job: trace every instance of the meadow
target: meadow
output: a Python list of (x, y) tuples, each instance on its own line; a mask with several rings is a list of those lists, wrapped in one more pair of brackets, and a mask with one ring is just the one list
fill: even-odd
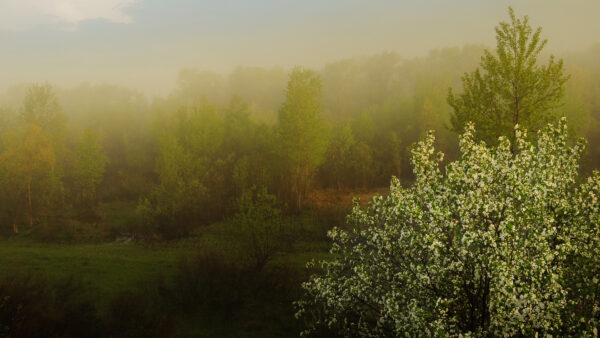
[[(0, 280), (13, 277), (40, 280), (45, 283), (72, 279), (79, 283), (100, 321), (106, 321), (118, 299), (130, 296), (135, 303), (136, 294), (144, 294), (144, 301), (141, 307), (132, 309), (129, 314), (136, 318), (152, 307), (147, 302), (156, 303), (161, 315), (169, 314), (169, 332), (152, 329), (155, 334), (166, 333), (176, 336), (239, 336), (240, 334), (261, 337), (297, 336), (299, 328), (294, 316), (293, 302), (301, 293), (300, 284), (308, 278), (307, 261), (327, 258), (330, 244), (325, 235), (331, 225), (319, 221), (313, 211), (287, 219), (296, 228), (293, 239), (281, 246), (261, 271), (253, 271), (248, 265), (235, 225), (224, 221), (196, 229), (189, 237), (167, 241), (151, 241), (122, 236), (116, 238), (98, 237), (97, 233), (111, 233), (104, 230), (92, 231), (92, 236), (75, 236), (68, 239), (45, 241), (36, 232), (22, 229), (21, 234), (0, 238)], [(121, 202), (99, 205), (99, 213), (110, 210), (110, 218), (86, 227), (118, 228), (126, 224), (131, 204)], [(138, 336), (141, 332), (148, 333), (134, 324), (139, 318), (118, 326), (125, 336)], [(202, 288), (211, 295), (195, 298), (187, 288)], [(123, 329), (123, 325), (135, 326)]]

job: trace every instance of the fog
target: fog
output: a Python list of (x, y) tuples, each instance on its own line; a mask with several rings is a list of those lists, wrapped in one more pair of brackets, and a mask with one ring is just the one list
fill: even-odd
[(461, 336), (597, 336), (600, 323), (600, 44), (600, 0), (447, 1), (437, 0), (0, 0), (0, 333), (5, 337), (146, 337), (232, 337)]
[(518, 15), (530, 15), (532, 26), (543, 26), (543, 36), (549, 40), (546, 51), (561, 55), (582, 50), (598, 42), (600, 2), (592, 0), (505, 1), (501, 0), (487, 1), (462, 0), (458, 1), (361, 1), (357, 0), (309, 1), (240, 0), (220, 1), (193, 1), (179, 0), (166, 2), (155, 0), (100, 1), (87, 0), (28, 1), (0, 0), (0, 42), (3, 52), (0, 57), (0, 91), (14, 84), (26, 82), (46, 82), (67, 87), (83, 82), (120, 84), (139, 90), (150, 96), (165, 96), (174, 89), (179, 71), (185, 67), (228, 74), (238, 65), (288, 69), (297, 64), (319, 69), (327, 63), (346, 58), (367, 56), (387, 51), (394, 51), (404, 58), (424, 56), (431, 50), (468, 44), (482, 44), (493, 48), (495, 35), (493, 28), (499, 21), (505, 20), (507, 7), (512, 5)]

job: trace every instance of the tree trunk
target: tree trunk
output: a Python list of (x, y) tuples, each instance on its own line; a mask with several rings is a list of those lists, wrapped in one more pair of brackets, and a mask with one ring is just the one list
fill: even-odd
[(27, 191), (28, 196), (29, 214), (29, 224), (31, 228), (33, 225), (33, 210), (32, 206), (31, 189), (31, 178), (29, 178), (28, 181), (28, 193)]

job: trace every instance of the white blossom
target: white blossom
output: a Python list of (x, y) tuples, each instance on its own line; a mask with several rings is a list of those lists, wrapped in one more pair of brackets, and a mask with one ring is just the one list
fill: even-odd
[(351, 231), (335, 228), (328, 234), (333, 242), (330, 261), (322, 262), (323, 271), (315, 274), (303, 286), (307, 295), (297, 303), (297, 317), (306, 320), (308, 335), (323, 327), (345, 336), (524, 336), (571, 335), (596, 336), (600, 320), (600, 202), (600, 177), (597, 172), (580, 184), (578, 177), (578, 161), (584, 148), (583, 141), (569, 146), (566, 123), (563, 119), (557, 126), (550, 125), (539, 133), (535, 142), (529, 141), (526, 132), (517, 128), (516, 148), (512, 150), (508, 140), (502, 137), (497, 148), (473, 141), (474, 129), (470, 124), (460, 139), (460, 157), (442, 170), (439, 166), (443, 155), (435, 152), (433, 134), (429, 134), (413, 151), (412, 162), (416, 179), (411, 187), (405, 188), (393, 177), (389, 196), (375, 197), (366, 209), (356, 204), (347, 220), (353, 227)]

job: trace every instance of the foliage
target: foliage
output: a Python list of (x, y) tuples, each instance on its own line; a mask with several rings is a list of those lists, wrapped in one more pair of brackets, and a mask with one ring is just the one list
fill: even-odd
[(57, 98), (51, 85), (47, 84), (40, 85), (38, 84), (32, 84), (28, 89), (23, 101), (23, 105), (21, 113), (21, 119), (27, 124), (33, 124), (38, 126), (46, 131), (51, 131), (56, 132), (61, 128), (64, 123), (64, 118), (60, 111), (60, 106)]
[[(152, 146), (155, 141), (155, 136), (150, 131), (150, 123), (153, 112), (144, 95), (134, 90), (114, 85), (102, 84), (91, 85), (84, 83), (74, 87), (58, 91), (57, 96), (68, 120), (68, 130), (84, 130), (91, 129), (97, 134), (103, 151), (109, 160), (104, 173), (103, 184), (98, 187), (98, 198), (104, 201), (119, 199), (137, 199), (140, 195), (149, 193), (154, 177), (154, 154)], [(79, 133), (68, 133), (67, 142), (72, 145), (71, 153), (75, 150), (79, 141)], [(65, 179), (69, 177), (70, 171), (65, 173)]]
[(153, 190), (142, 202), (139, 209), (141, 214), (147, 216), (150, 232), (156, 232), (171, 238), (186, 235), (194, 228), (233, 215), (235, 202), (245, 190), (253, 185), (265, 185), (269, 183), (266, 178), (270, 168), (266, 160), (271, 152), (267, 151), (272, 142), (271, 135), (265, 127), (250, 120), (247, 106), (235, 99), (228, 108), (223, 111), (213, 106), (207, 106), (189, 111), (183, 110), (172, 116), (164, 118), (160, 130), (156, 161), (156, 170), (158, 181)]
[(49, 136), (41, 129), (34, 124), (30, 124), (24, 130), (5, 134), (5, 151), (0, 154), (0, 182), (6, 189), (8, 203), (5, 207), (12, 209), (5, 211), (11, 214), (13, 219), (9, 219), (16, 231), (18, 225), (26, 215), (31, 226), (49, 204), (52, 197), (60, 181), (55, 172), (56, 156)]
[[(566, 89), (566, 100), (564, 109), (568, 116), (578, 114), (579, 117), (576, 120), (581, 122), (575, 127), (579, 127), (577, 131), (584, 135), (590, 145), (588, 151), (584, 168), (586, 172), (590, 172), (600, 166), (600, 65), (600, 44), (596, 44), (584, 52), (571, 54), (565, 60), (565, 65), (571, 76)], [(574, 120), (570, 116), (569, 121)]]
[(374, 176), (374, 164), (373, 153), (370, 147), (366, 143), (360, 142), (352, 149), (352, 159), (350, 165), (354, 174), (355, 185), (364, 189), (371, 185), (370, 178)]
[(142, 216), (146, 216), (146, 220), (149, 224), (147, 230), (151, 233), (157, 232), (167, 238), (172, 238), (188, 234), (199, 218), (198, 214), (201, 212), (198, 207), (207, 197), (206, 189), (196, 175), (203, 172), (202, 163), (198, 163), (186, 153), (176, 138), (170, 135), (164, 135), (161, 140), (160, 149), (160, 154), (157, 160), (157, 170), (159, 174), (160, 182), (153, 190), (151, 195), (140, 203), (138, 211)]
[[(447, 128), (454, 109), (455, 129), (461, 133), (468, 119), (477, 123), (472, 139), (483, 139), (490, 145), (497, 145), (497, 135), (508, 135), (516, 155), (513, 106), (519, 108), (518, 124), (535, 133), (545, 121), (560, 115), (569, 117), (569, 135), (584, 135), (590, 144), (582, 171), (588, 173), (600, 165), (600, 44), (581, 52), (563, 54), (565, 62), (544, 56), (545, 43), (537, 31), (511, 13), (510, 22), (499, 24), (496, 54), (471, 45), (433, 50), (423, 57), (407, 58), (393, 52), (335, 61), (318, 70), (247, 67), (238, 67), (229, 74), (183, 70), (174, 89), (166, 98), (149, 98), (135, 90), (113, 85), (84, 83), (68, 89), (39, 83), (13, 86), (0, 95), (0, 233), (12, 236), (0, 244), (0, 271), (11, 278), (8, 268), (60, 275), (71, 273), (84, 276), (98, 291), (94, 303), (109, 312), (94, 322), (106, 326), (101, 336), (172, 335), (171, 311), (175, 312), (177, 328), (206, 330), (182, 335), (224, 336), (296, 334), (291, 302), (300, 287), (301, 272), (295, 271), (311, 257), (327, 257), (325, 234), (332, 224), (341, 224), (348, 209), (348, 194), (380, 192), (394, 174), (407, 186), (415, 179), (410, 169), (410, 145), (432, 129), (437, 129), (435, 146), (445, 153), (444, 165), (458, 156), (458, 135)], [(538, 320), (534, 311), (509, 312), (514, 299), (504, 298), (485, 315), (485, 277), (497, 278), (506, 266), (484, 266), (484, 262), (499, 260), (481, 241), (445, 242), (462, 260), (462, 276), (451, 263), (430, 277), (423, 264), (446, 262), (438, 257), (408, 256), (401, 267), (417, 267), (418, 281), (407, 281), (398, 300), (415, 300), (420, 312), (410, 322), (418, 324), (447, 308), (442, 324), (464, 333), (480, 323), (478, 332), (499, 332), (489, 314), (508, 313), (502, 320), (521, 319), (542, 326), (553, 320), (552, 334), (561, 335), (589, 331), (598, 320), (598, 286), (597, 211), (583, 210), (598, 193), (597, 183), (587, 183), (576, 192), (552, 186), (544, 193), (569, 191), (568, 202), (555, 210), (566, 213), (548, 224), (579, 224), (568, 241), (552, 243), (551, 248), (577, 245), (555, 257), (549, 268), (528, 268), (523, 256), (534, 262), (545, 251), (532, 249), (550, 235), (543, 232), (529, 241), (510, 269), (516, 269), (521, 282), (524, 268), (547, 277), (528, 291), (518, 290), (520, 306), (542, 304), (550, 315)], [(487, 236), (484, 219), (499, 216), (479, 210), (494, 189), (492, 198), (513, 197), (501, 185), (518, 178), (494, 176), (489, 191), (472, 182), (439, 189), (454, 191), (456, 202), (444, 194), (429, 204), (415, 199), (433, 195), (396, 187), (393, 196), (350, 218), (356, 223), (384, 225), (401, 217), (376, 218), (376, 213), (397, 212), (390, 205), (400, 200), (421, 218), (398, 230), (414, 243), (384, 242), (392, 247), (415, 248), (426, 239), (440, 238), (436, 226), (448, 229), (466, 214), (468, 227), (478, 223), (477, 239)], [(26, 321), (39, 334), (90, 336), (93, 332), (57, 329), (60, 325), (86, 325), (93, 311), (79, 304), (82, 285), (71, 288), (50, 281), (15, 277), (11, 282), (0, 281), (31, 315)], [(526, 202), (511, 201), (512, 219), (536, 218), (538, 214), (519, 214), (518, 207), (535, 205), (540, 214), (551, 203), (531, 195), (543, 189), (522, 177), (531, 194), (520, 194)], [(139, 279), (150, 280), (160, 272), (169, 276), (169, 285), (128, 292)], [(0, 324), (0, 336), (25, 332), (21, 319)], [(389, 257), (367, 245), (361, 252), (378, 252), (357, 273), (377, 271), (377, 257)], [(332, 311), (325, 303), (315, 304), (310, 315), (323, 319)], [(582, 199), (579, 217), (588, 217), (591, 222), (571, 222), (577, 195)], [(438, 308), (428, 302), (432, 284), (443, 297)], [(7, 300), (0, 298), (0, 312), (21, 311)], [(512, 231), (505, 237), (488, 243), (520, 243)], [(335, 324), (318, 333), (332, 337), (341, 326)], [(499, 111), (498, 119), (487, 117), (479, 106)], [(170, 241), (137, 241), (139, 233), (150, 239), (190, 238)], [(549, 170), (520, 170), (533, 179)], [(214, 248), (219, 252), (197, 255), (197, 248)], [(446, 101), (449, 87), (463, 90)], [(385, 283), (368, 286), (378, 291), (390, 287)], [(457, 230), (446, 232), (455, 238), (467, 238)], [(359, 322), (350, 306), (348, 322)], [(546, 308), (548, 290), (557, 293)], [(415, 252), (435, 253), (435, 245)], [(446, 214), (427, 215), (428, 210), (443, 210)], [(368, 321), (378, 314), (365, 310)], [(178, 267), (179, 256), (189, 257)], [(536, 332), (519, 330), (519, 334), (532, 335)], [(223, 321), (211, 327), (213, 317)]]
[(322, 86), (320, 77), (314, 72), (300, 68), (296, 68), (291, 72), (286, 92), (286, 98), (279, 111), (278, 140), (280, 147), (280, 156), (284, 170), (283, 186), (288, 189), (288, 201), (291, 207), (297, 210), (301, 209), (309, 191), (316, 168), (323, 162), (328, 140), (326, 127), (321, 116), (321, 90)]
[(102, 240), (102, 235), (97, 227), (89, 224), (79, 222), (69, 219), (60, 219), (56, 220), (49, 220), (40, 224), (33, 233), (33, 237), (44, 242), (58, 243), (97, 242)]
[(509, 7), (510, 23), (502, 22), (496, 28), (496, 37), (497, 43), (495, 55), (485, 49), (480, 68), (463, 76), (463, 93), (457, 95), (450, 89), (447, 101), (454, 111), (451, 122), (455, 132), (462, 132), (468, 122), (474, 122), (477, 128), (477, 138), (484, 140), (489, 144), (495, 143), (500, 135), (508, 136), (514, 141), (514, 125), (520, 124), (532, 132), (536, 131), (546, 123), (557, 118), (551, 114), (552, 109), (558, 106), (563, 98), (568, 77), (563, 74), (563, 60), (556, 61), (552, 55), (546, 66), (538, 66), (538, 57), (548, 41), (540, 39), (541, 27), (534, 30), (530, 27), (528, 16), (520, 19), (515, 16), (513, 9)]
[(85, 129), (75, 152), (74, 183), (78, 202), (88, 207), (93, 207), (97, 201), (97, 187), (102, 182), (108, 159), (101, 146), (98, 137), (92, 130)]
[(46, 136), (54, 153), (56, 158), (54, 171), (57, 179), (60, 180), (64, 175), (64, 167), (67, 156), (68, 150), (66, 146), (67, 130), (67, 120), (63, 113), (54, 89), (51, 85), (47, 83), (42, 85), (33, 83), (27, 87), (27, 92), (23, 99), (22, 105), (20, 111), (20, 122), (22, 127), (35, 126), (39, 128)]
[(308, 321), (307, 334), (323, 326), (346, 336), (446, 336), (593, 335), (600, 324), (599, 282), (600, 270), (600, 176), (597, 172), (580, 184), (578, 178), (578, 161), (583, 150), (582, 143), (569, 146), (566, 122), (562, 121), (556, 126), (549, 126), (541, 131), (536, 142), (529, 141), (523, 129), (516, 127), (515, 154), (507, 137), (500, 137), (497, 147), (475, 142), (475, 130), (471, 124), (460, 138), (460, 158), (448, 164), (444, 174), (439, 166), (443, 156), (434, 150), (434, 136), (430, 134), (414, 148), (412, 160), (416, 180), (410, 188), (402, 188), (396, 178), (392, 179), (390, 196), (374, 198), (366, 210), (356, 206), (347, 220), (356, 227), (350, 232), (337, 228), (328, 234), (333, 241), (331, 260), (321, 262), (323, 271), (314, 275), (304, 285), (306, 297), (298, 303), (298, 316)]
[(53, 280), (39, 276), (15, 274), (0, 279), (0, 335), (10, 337), (103, 337), (107, 336), (130, 337), (168, 337), (173, 336), (172, 314), (166, 308), (159, 308), (152, 303), (163, 300), (156, 295), (148, 293), (137, 293), (126, 291), (120, 293), (110, 301), (106, 315), (101, 317), (92, 297), (93, 291), (86, 283), (70, 277)]
[[(162, 242), (118, 242), (87, 244), (68, 244), (44, 243), (22, 236), (0, 237), (0, 279), (14, 275), (13, 271), (32, 271), (36, 276), (43, 275), (59, 279), (72, 274), (80, 277), (93, 305), (97, 308), (100, 320), (97, 324), (105, 328), (101, 336), (134, 336), (160, 334), (164, 324), (172, 324), (172, 331), (161, 336), (226, 336), (293, 337), (298, 336), (299, 326), (293, 315), (292, 300), (297, 298), (301, 292), (300, 284), (307, 277), (304, 266), (311, 257), (325, 257), (327, 248), (325, 236), (300, 239), (296, 249), (283, 251), (262, 271), (256, 272), (243, 252), (235, 251), (239, 246), (234, 224), (221, 222), (207, 227), (191, 238)], [(308, 226), (317, 224), (322, 220), (307, 216), (303, 222)], [(53, 288), (54, 283), (45, 280), (40, 282)], [(136, 204), (132, 204), (113, 208), (128, 208)], [(101, 212), (112, 212), (112, 208)]]
[(355, 141), (350, 124), (345, 124), (344, 126), (334, 129), (334, 131), (328, 148), (326, 153), (324, 162), (320, 169), (321, 169), (321, 176), (324, 176), (323, 180), (339, 190), (349, 185), (352, 173), (351, 171), (352, 151), (355, 146)]
[(121, 292), (111, 300), (106, 318), (107, 335), (114, 337), (156, 337), (158, 338), (174, 336), (175, 327), (174, 326), (173, 313), (167, 308), (158, 303), (163, 300), (157, 294), (148, 293), (156, 290), (151, 290), (147, 287), (137, 292), (127, 291)]
[[(291, 301), (300, 293), (300, 282), (304, 277), (300, 268), (293, 267), (289, 264), (270, 267), (257, 272), (252, 265), (246, 265), (242, 256), (233, 255), (229, 252), (223, 252), (203, 249), (195, 256), (182, 260), (176, 270), (167, 303), (173, 304), (175, 309), (187, 315), (199, 315), (213, 325), (220, 323), (230, 332), (232, 327), (241, 326), (242, 330), (234, 336), (297, 336), (298, 328), (293, 316), (293, 308)], [(226, 335), (214, 333), (210, 335)]]
[(174, 279), (175, 283), (175, 290), (174, 299), (183, 311), (191, 312), (203, 309), (216, 313), (221, 313), (227, 316), (242, 304), (242, 299), (244, 295), (244, 281), (247, 277), (242, 266), (218, 252), (204, 251), (189, 259), (185, 259), (180, 262)]
[(275, 196), (269, 194), (264, 187), (261, 189), (253, 188), (246, 191), (238, 200), (238, 210), (233, 219), (233, 223), (239, 228), (242, 252), (249, 257), (250, 264), (255, 271), (261, 271), (265, 266), (282, 247), (282, 241), (284, 233), (284, 225), (281, 211), (277, 208)]
[(43, 278), (19, 274), (5, 277), (0, 280), (0, 335), (11, 337), (42, 337), (46, 336), (61, 337), (77, 336), (100, 337), (103, 328), (85, 286), (79, 281), (72, 278), (67, 278), (56, 281), (49, 281)]

